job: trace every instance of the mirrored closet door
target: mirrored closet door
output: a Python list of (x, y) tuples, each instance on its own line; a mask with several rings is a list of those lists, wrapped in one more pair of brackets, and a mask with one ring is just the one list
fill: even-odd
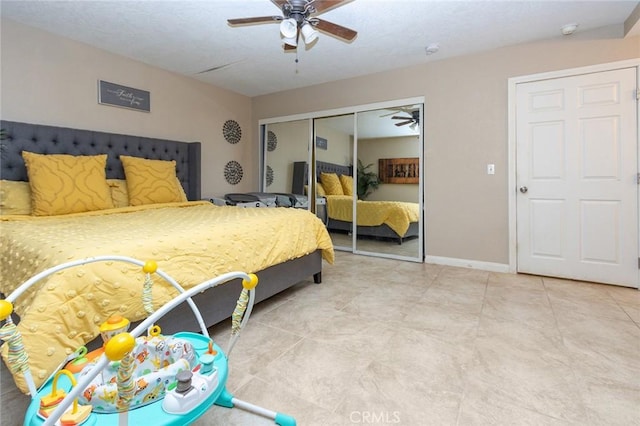
[(308, 196), (309, 208), (325, 222), (336, 249), (362, 254), (422, 262), (424, 257), (423, 188), (423, 99), (415, 98), (405, 102), (388, 102), (279, 119), (261, 120), (262, 150), (262, 192), (288, 192)]
[(357, 113), (357, 135), (355, 172), (358, 182), (358, 200), (356, 220), (357, 238), (355, 244), (356, 252), (383, 254), (416, 259), (422, 259), (421, 240), (421, 202), (422, 196), (421, 173), (422, 163), (421, 158), (422, 144), (420, 118), (422, 114), (420, 103), (360, 112)]
[(310, 131), (310, 119), (299, 120), (278, 122), (262, 126), (263, 141), (262, 148), (263, 160), (262, 183), (262, 192), (279, 193), (290, 193), (302, 195), (306, 195), (307, 191), (305, 187), (308, 183), (306, 177), (307, 169), (302, 170), (303, 175), (302, 180), (294, 181), (294, 174), (297, 164), (304, 168), (308, 163), (310, 158), (309, 143)]
[[(336, 249), (352, 251), (354, 246), (353, 219), (354, 191), (353, 193), (354, 181), (348, 178), (353, 176), (354, 153), (354, 113), (314, 119), (315, 147), (315, 173), (317, 177), (319, 196), (316, 202), (323, 203), (327, 213), (326, 222), (333, 244)], [(318, 206), (316, 211), (321, 212), (324, 207)]]

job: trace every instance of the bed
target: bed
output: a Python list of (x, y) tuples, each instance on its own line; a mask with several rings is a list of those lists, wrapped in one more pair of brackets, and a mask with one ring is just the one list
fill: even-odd
[[(404, 240), (419, 237), (419, 203), (384, 201), (371, 201), (357, 200), (357, 207), (357, 236), (395, 241), (401, 244)], [(353, 233), (352, 214), (353, 205), (351, 196), (341, 195), (333, 195), (318, 193), (326, 198), (327, 224), (328, 231)], [(316, 181), (321, 182), (323, 174), (334, 175), (339, 178), (343, 176), (353, 176), (353, 167), (326, 162), (316, 161)], [(303, 162), (295, 162), (292, 189), (294, 193), (303, 193), (307, 178), (307, 164)]]
[[(2, 131), (0, 180), (0, 276), (0, 293), (7, 295), (25, 280), (43, 270), (66, 261), (101, 255), (119, 255), (158, 262), (158, 266), (187, 288), (225, 272), (240, 270), (259, 275), (256, 302), (262, 301), (312, 276), (315, 283), (321, 283), (322, 261), (333, 262), (333, 248), (323, 222), (307, 210), (288, 208), (253, 208), (221, 207), (200, 199), (200, 142), (189, 143), (8, 121), (0, 121)], [(97, 326), (113, 313), (119, 313), (136, 322), (145, 317), (140, 296), (144, 277), (137, 268), (96, 265), (53, 275), (36, 290), (24, 294), (15, 306), (36, 385), (42, 383), (68, 354), (98, 336)], [(106, 156), (106, 177), (109, 182), (132, 183), (134, 175), (123, 167), (125, 161), (164, 163), (175, 161), (173, 179), (182, 193), (183, 199), (139, 205), (116, 205), (116, 186), (110, 187), (113, 204), (110, 208), (50, 215), (7, 214), (7, 189), (24, 185), (29, 175), (21, 152), (48, 154), (37, 157), (55, 158), (51, 154), (71, 154), (81, 159)], [(230, 317), (242, 284), (236, 280), (200, 294), (194, 298), (208, 327)], [(165, 333), (200, 330), (188, 306), (183, 305), (171, 312), (160, 325)], [(174, 295), (167, 286), (155, 285), (154, 290), (154, 306), (159, 306)], [(74, 315), (50, 333), (42, 333), (46, 324), (70, 313)], [(17, 374), (14, 378), (21, 391), (27, 392), (24, 383)], [(6, 345), (2, 345), (2, 356), (6, 359)], [(31, 178), (35, 166), (29, 162)], [(267, 234), (257, 234), (263, 228)]]

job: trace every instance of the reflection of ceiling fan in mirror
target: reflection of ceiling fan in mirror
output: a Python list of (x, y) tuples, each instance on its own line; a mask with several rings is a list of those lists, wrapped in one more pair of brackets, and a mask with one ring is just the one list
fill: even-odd
[(283, 16), (269, 16), (233, 19), (227, 19), (230, 26), (238, 25), (272, 23), (280, 22), (280, 30), (284, 43), (285, 50), (295, 50), (301, 33), (307, 46), (318, 38), (318, 30), (334, 36), (344, 41), (352, 41), (358, 33), (350, 29), (316, 17), (319, 14), (346, 4), (353, 0), (271, 0), (282, 12)]
[(395, 115), (391, 117), (391, 119), (398, 120), (404, 120), (400, 122), (394, 124), (397, 126), (410, 125), (411, 130), (415, 130), (419, 124), (420, 116), (420, 110), (414, 110), (412, 111), (404, 111), (410, 116), (403, 116)]

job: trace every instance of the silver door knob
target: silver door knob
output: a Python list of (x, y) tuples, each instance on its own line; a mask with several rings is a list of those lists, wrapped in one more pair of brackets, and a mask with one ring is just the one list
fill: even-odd
[(528, 189), (526, 186), (523, 186), (519, 188), (520, 192), (524, 194), (525, 193), (527, 193)]

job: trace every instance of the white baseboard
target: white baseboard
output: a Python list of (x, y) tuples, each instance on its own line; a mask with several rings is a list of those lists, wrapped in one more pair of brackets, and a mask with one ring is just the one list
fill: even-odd
[(425, 255), (425, 263), (430, 263), (449, 266), (458, 267), (469, 268), (489, 271), (494, 272), (509, 273), (509, 265), (497, 263), (463, 259), (445, 257)]

